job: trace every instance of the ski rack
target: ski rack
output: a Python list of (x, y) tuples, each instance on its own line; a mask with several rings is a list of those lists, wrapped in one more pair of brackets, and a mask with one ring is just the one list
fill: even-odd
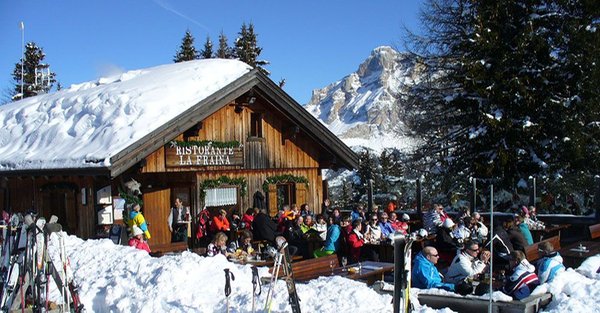
[(283, 269), (283, 274), (279, 277), (285, 281), (289, 297), (289, 302), (293, 313), (301, 313), (300, 305), (293, 274), (291, 261), (291, 257), (289, 253), (288, 244), (284, 237), (278, 236), (276, 239), (276, 243), (278, 248), (272, 257), (274, 258), (275, 262), (273, 269), (273, 276), (271, 276), (270, 285), (267, 295), (265, 305), (265, 311), (271, 313), (272, 299), (275, 285), (277, 281), (280, 270)]
[[(32, 312), (49, 312), (48, 291), (49, 276), (52, 276), (63, 298), (63, 302), (59, 312), (69, 312), (78, 313), (83, 312), (84, 308), (79, 299), (76, 286), (67, 272), (68, 264), (64, 247), (64, 238), (61, 233), (62, 227), (54, 216), (48, 224), (43, 217), (35, 219), (35, 214), (29, 214), (24, 218), (19, 214), (13, 214), (11, 225), (3, 228), (4, 239), (9, 234), (2, 247), (2, 251), (0, 269), (1, 293), (0, 312), (9, 312), (25, 309), (25, 299), (33, 299)], [(56, 232), (59, 237), (60, 256), (63, 264), (62, 272), (58, 270), (48, 253), (48, 244), (52, 232)]]

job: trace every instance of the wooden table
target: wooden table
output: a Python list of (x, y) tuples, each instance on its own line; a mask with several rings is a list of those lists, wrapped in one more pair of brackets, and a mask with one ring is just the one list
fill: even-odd
[(383, 280), (384, 274), (389, 272), (393, 272), (394, 268), (394, 263), (384, 262), (365, 261), (360, 263), (363, 265), (361, 271), (353, 272), (348, 269), (353, 268), (358, 268), (358, 263), (352, 264), (347, 266), (345, 272), (342, 267), (336, 268), (333, 270), (333, 274), (355, 280), (365, 280), (369, 286), (373, 285), (377, 280)]
[(560, 234), (561, 230), (569, 228), (572, 225), (568, 224), (561, 224), (559, 225), (549, 225), (547, 226), (543, 229), (530, 229), (533, 239), (534, 242), (538, 242), (544, 239), (552, 236), (557, 235), (560, 237)]
[[(572, 267), (574, 268), (580, 266), (583, 261), (587, 258), (595, 255), (600, 253), (600, 242), (596, 241), (583, 241), (581, 242), (576, 242), (572, 244), (562, 248), (559, 252), (563, 259), (563, 264), (567, 267)], [(578, 248), (580, 244), (586, 248), (587, 252), (579, 250)]]

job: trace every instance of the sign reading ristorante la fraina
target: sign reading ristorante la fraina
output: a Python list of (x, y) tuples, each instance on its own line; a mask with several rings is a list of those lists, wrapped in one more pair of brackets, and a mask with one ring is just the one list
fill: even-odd
[(228, 142), (224, 143), (220, 142), (204, 141), (190, 141), (186, 142), (178, 141), (173, 141), (165, 147), (165, 163), (167, 167), (210, 166), (243, 166), (243, 146), (236, 142)]

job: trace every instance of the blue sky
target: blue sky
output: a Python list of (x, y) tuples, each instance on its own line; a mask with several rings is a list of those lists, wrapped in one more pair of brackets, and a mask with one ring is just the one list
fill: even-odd
[(196, 39), (195, 45), (199, 51), (208, 35), (216, 45), (221, 30), (227, 36), (231, 45), (243, 22), (254, 23), (259, 45), (264, 49), (260, 58), (272, 62), (266, 68), (271, 71), (271, 78), (276, 82), (286, 79), (284, 90), (301, 104), (308, 102), (313, 89), (324, 87), (354, 71), (376, 46), (387, 45), (402, 49), (401, 40), (403, 25), (416, 30), (420, 0), (375, 0), (367, 1), (351, 0), (247, 1), (235, 0), (224, 1), (156, 0), (104, 0), (100, 1), (64, 0), (43, 1), (23, 0), (0, 0), (0, 94), (4, 100), (5, 90), (12, 88), (13, 81), (11, 74), (22, 53), (20, 21), (25, 23), (25, 42), (33, 41), (45, 50), (46, 60), (57, 75), (57, 80), (65, 87), (118, 72), (171, 63), (187, 28)]

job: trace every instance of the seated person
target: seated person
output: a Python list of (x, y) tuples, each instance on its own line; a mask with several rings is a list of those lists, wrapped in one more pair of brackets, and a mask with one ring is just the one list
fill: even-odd
[(241, 228), (249, 230), (251, 229), (255, 214), (255, 209), (253, 208), (248, 208), (242, 217), (241, 222), (240, 228)]
[(382, 236), (385, 239), (389, 238), (390, 234), (394, 234), (394, 230), (391, 224), (388, 219), (388, 214), (385, 212), (381, 212), (380, 217), (379, 226), (381, 230)]
[(303, 217), (304, 221), (300, 226), (303, 233), (305, 233), (312, 229), (314, 229), (314, 225), (313, 216), (311, 215), (306, 215), (304, 216)]
[(510, 266), (512, 271), (505, 284), (502, 288), (502, 292), (518, 300), (528, 297), (534, 289), (539, 285), (539, 281), (538, 277), (535, 273), (535, 267), (528, 262), (524, 253), (516, 249), (510, 256)]
[(233, 253), (237, 252), (242, 251), (248, 254), (252, 254), (254, 253), (254, 249), (252, 246), (252, 241), (253, 237), (251, 232), (247, 230), (243, 230), (237, 240), (232, 241), (229, 245), (227, 249), (228, 252)]
[(563, 259), (557, 251), (554, 251), (554, 248), (550, 242), (544, 241), (539, 244), (538, 248), (539, 252), (542, 257), (537, 263), (536, 266), (538, 270), (538, 274), (537, 274), (541, 284), (552, 281), (557, 274), (565, 271), (565, 267), (563, 264)]
[(362, 233), (362, 224), (361, 219), (357, 219), (352, 222), (352, 229), (348, 236), (347, 242), (348, 250), (348, 254), (350, 258), (351, 263), (355, 263), (360, 261), (361, 249), (364, 244), (364, 237)]
[(327, 227), (327, 222), (324, 215), (319, 213), (316, 217), (316, 221), (317, 221), (314, 226), (314, 227), (319, 234), (320, 237), (322, 241), (326, 241)]
[(522, 233), (517, 225), (516, 226), (514, 220), (511, 219), (504, 222), (504, 227), (512, 244), (514, 250), (518, 250), (524, 252), (525, 248), (528, 244)]
[(340, 250), (340, 244), (342, 236), (341, 235), (341, 228), (334, 220), (332, 224), (328, 227), (326, 241), (325, 239), (324, 246), (319, 250), (315, 250), (313, 253), (314, 257), (316, 258), (333, 254)]
[(440, 254), (440, 260), (442, 264), (449, 265), (450, 263), (456, 255), (458, 250), (462, 248), (462, 242), (460, 242), (454, 237), (452, 233), (456, 226), (456, 225), (451, 218), (447, 218), (438, 229), (436, 235), (435, 246), (437, 250)]
[(471, 220), (471, 225), (469, 226), (471, 234), (471, 240), (476, 240), (480, 242), (481, 243), (485, 242), (488, 236), (489, 231), (488, 229), (481, 220), (481, 216), (478, 212), (474, 212), (472, 217)]
[(442, 277), (435, 265), (437, 264), (439, 256), (437, 249), (428, 245), (416, 256), (412, 266), (412, 287), (423, 289), (435, 288), (439, 288), (451, 291), (455, 291), (455, 285), (450, 283), (442, 283)]
[(230, 230), (230, 223), (228, 219), (227, 218), (227, 213), (224, 209), (220, 209), (222, 210), (219, 210), (219, 214), (213, 217), (211, 227), (212, 232), (229, 232)]
[(277, 235), (277, 225), (267, 214), (267, 209), (261, 209), (255, 216), (252, 223), (252, 227), (253, 235), (256, 240), (265, 240), (274, 246), (275, 238)]
[(148, 252), (149, 253), (151, 252), (150, 248), (148, 244), (144, 239), (144, 231), (136, 225), (132, 225), (132, 233), (133, 237), (129, 240), (128, 245), (137, 249), (143, 250)]
[(212, 241), (208, 246), (206, 252), (207, 256), (211, 257), (215, 256), (219, 254), (226, 256), (228, 255), (226, 246), (228, 237), (222, 232), (217, 232), (214, 237)]
[(454, 258), (445, 276), (445, 281), (450, 283), (457, 284), (469, 277), (473, 278), (477, 275), (483, 273), (486, 269), (489, 263), (491, 253), (486, 250), (479, 253), (480, 250), (478, 242), (471, 241), (466, 244), (464, 249)]
[(378, 224), (378, 217), (374, 214), (370, 219), (369, 224), (368, 222), (367, 227), (364, 235), (367, 242), (377, 244), (383, 239), (383, 235), (381, 229), (381, 228)]
[(287, 241), (290, 255), (296, 255), (297, 252), (304, 257), (308, 259), (307, 251), (308, 249), (307, 242), (301, 228), (304, 220), (301, 215), (297, 215), (295, 219), (288, 222), (283, 234)]
[(405, 235), (408, 233), (408, 222), (411, 218), (405, 212), (402, 216), (402, 220), (398, 220), (397, 217), (397, 213), (393, 212), (389, 214), (390, 216), (390, 223), (394, 231), (398, 231)]
[(524, 221), (524, 218), (521, 216), (517, 216), (515, 219), (515, 223), (518, 227), (521, 233), (526, 241), (527, 245), (531, 245), (534, 243), (533, 238), (528, 226)]

